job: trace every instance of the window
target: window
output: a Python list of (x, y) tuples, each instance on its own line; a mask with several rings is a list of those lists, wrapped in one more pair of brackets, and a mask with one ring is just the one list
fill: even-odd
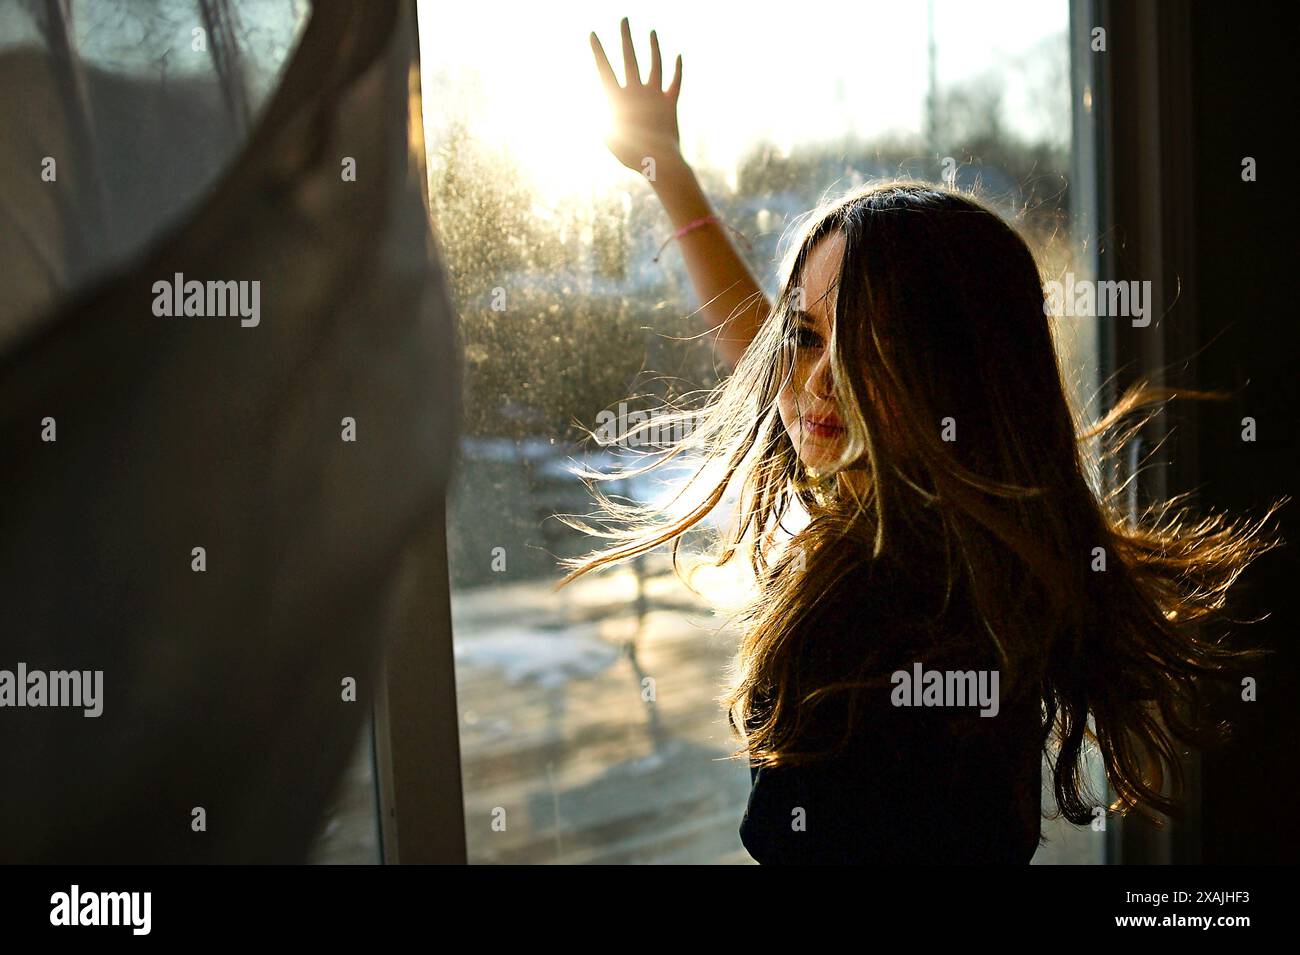
[[(586, 38), (595, 29), (619, 72), (618, 24), (606, 5), (588, 2), (555, 7), (420, 4), (423, 111), (433, 210), (461, 321), (466, 360), (465, 409), (459, 479), (448, 504), (448, 544), (467, 851), (471, 862), (748, 862), (736, 831), (750, 785), (746, 764), (724, 758), (735, 746), (716, 701), (736, 635), (672, 575), (666, 555), (651, 555), (614, 573), (593, 575), (556, 594), (557, 558), (587, 551), (593, 543), (552, 517), (587, 511), (590, 498), (568, 463), (600, 463), (582, 430), (635, 394), (654, 404), (715, 383), (717, 371), (690, 313), (698, 306), (680, 258), (671, 246), (651, 261), (671, 228), (647, 182), (620, 166), (602, 145), (603, 98)], [(644, 76), (649, 28), (658, 30), (668, 74), (678, 51), (685, 59), (680, 115), (684, 149), (720, 217), (750, 237), (750, 267), (773, 295), (781, 240), (792, 220), (831, 192), (877, 177), (954, 178), (1017, 219), (1051, 274), (1088, 274), (1089, 182), (1072, 116), (1069, 6), (1065, 1), (1008, 3), (997, 13), (949, 0), (917, 5), (812, 1), (797, 8), (763, 3), (735, 9), (668, 1), (632, 24)], [(1063, 360), (1081, 411), (1092, 403), (1099, 381), (1095, 326), (1077, 318), (1058, 327)], [(1062, 824), (1043, 824), (1050, 841), (1034, 861), (1104, 861), (1104, 836)], [(629, 497), (662, 492), (644, 485), (622, 489)]]

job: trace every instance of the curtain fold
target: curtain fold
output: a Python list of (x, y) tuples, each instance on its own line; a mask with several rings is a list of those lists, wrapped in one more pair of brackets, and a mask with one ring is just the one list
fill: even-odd
[[(0, 581), (0, 669), (103, 671), (103, 715), (46, 707), (0, 708), (0, 747), (11, 773), (0, 793), (0, 852), (5, 862), (291, 862), (304, 860), (369, 709), (398, 567), (442, 506), (455, 452), (460, 378), (451, 306), (427, 217), (423, 157), (413, 148), (408, 83), (416, 59), (414, 10), (404, 2), (316, 3), (279, 82), (266, 100), (247, 96), (250, 62), (235, 23), (293, 22), (292, 4), (201, 2), (162, 32), (184, 38), (197, 29), (223, 49), (207, 80), (110, 77), (102, 62), (87, 70), (89, 149), (73, 134), (67, 70), (49, 42), (0, 49), (5, 168), (26, 176), (0, 185), (0, 215), (13, 224), (4, 285), (15, 290), (0, 340)], [(184, 281), (258, 284), (256, 315), (159, 315), (159, 283), (183, 285)], [(178, 153), (155, 161), (156, 204), (140, 183), (138, 134), (158, 143), (167, 137), (121, 126), (152, 104), (211, 127), (178, 132)], [(98, 193), (111, 240), (79, 220)], [(99, 26), (129, 35), (140, 6)], [(172, 62), (188, 50), (158, 47), (146, 62)], [(40, 158), (57, 159), (58, 181), (42, 182)], [(180, 168), (213, 140), (221, 142), (198, 168)], [(65, 111), (31, 114), (27, 98)], [(342, 692), (349, 678), (357, 683), (356, 703)]]

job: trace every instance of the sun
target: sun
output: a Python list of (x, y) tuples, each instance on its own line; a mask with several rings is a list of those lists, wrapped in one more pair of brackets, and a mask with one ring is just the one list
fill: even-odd
[(508, 150), (526, 179), (532, 184), (541, 203), (551, 206), (569, 200), (589, 200), (623, 185), (635, 174), (621, 165), (608, 150), (605, 141), (612, 131), (608, 108), (599, 89), (584, 88), (567, 90), (561, 98), (570, 105), (558, 111), (548, 97), (535, 97), (524, 94), (495, 100), (489, 110), (470, 125), (471, 132), (486, 144)]
[[(431, 4), (420, 3), (422, 83), (427, 145), (433, 150), (438, 144), (438, 125), (453, 116), (465, 124), (470, 134), (488, 149), (508, 152), (523, 177), (534, 187), (538, 204), (551, 207), (567, 201), (590, 201), (612, 189), (625, 188), (636, 173), (623, 167), (604, 144), (612, 128), (609, 108), (593, 62), (585, 28), (559, 32), (560, 41), (549, 47), (535, 37), (543, 22), (552, 31), (560, 29), (549, 19), (496, 33), (490, 45), (456, 42), (455, 37), (474, 34), (468, 21), (456, 30), (449, 10), (440, 10), (435, 18)], [(539, 49), (545, 52), (547, 66), (539, 69)]]

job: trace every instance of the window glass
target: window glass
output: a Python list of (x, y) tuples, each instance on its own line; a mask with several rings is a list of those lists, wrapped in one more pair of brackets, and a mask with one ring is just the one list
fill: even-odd
[[(604, 2), (544, 6), (490, 3), (420, 6), (423, 103), (433, 209), (462, 324), (467, 373), (461, 469), (448, 510), (456, 667), (468, 847), (471, 862), (749, 862), (736, 832), (750, 786), (747, 765), (723, 758), (737, 746), (716, 703), (737, 638), (724, 619), (674, 578), (667, 554), (653, 554), (615, 572), (588, 576), (556, 594), (557, 557), (587, 552), (594, 543), (551, 517), (590, 511), (590, 497), (568, 462), (603, 463), (582, 428), (596, 430), (602, 411), (657, 406), (718, 381), (684, 263), (672, 245), (652, 261), (672, 229), (647, 181), (621, 166), (602, 144), (607, 112), (587, 39), (595, 29), (621, 77), (619, 22)], [(944, 0), (926, 4), (808, 2), (800, 5), (662, 2), (631, 24), (644, 77), (649, 69), (648, 32), (657, 30), (668, 76), (679, 51), (684, 59), (680, 120), (684, 151), (720, 216), (750, 239), (744, 254), (769, 295), (776, 292), (776, 263), (793, 220), (831, 193), (876, 177), (955, 178), (1016, 219), (1053, 275), (1075, 268), (1071, 202), (1072, 137), (1067, 2), (1026, 0), (989, 8)], [(1097, 380), (1094, 327), (1080, 319), (1059, 329), (1064, 364), (1080, 404), (1089, 400)], [(1102, 835), (1044, 823), (1053, 845), (1042, 861), (1102, 861)], [(633, 498), (666, 491), (663, 484), (641, 483), (617, 491)]]

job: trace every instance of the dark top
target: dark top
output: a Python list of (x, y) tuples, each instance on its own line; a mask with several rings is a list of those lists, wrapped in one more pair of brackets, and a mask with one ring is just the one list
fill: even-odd
[[(1041, 810), (1041, 750), (1044, 734), (1036, 693), (1016, 701), (1002, 700), (996, 716), (980, 716), (980, 707), (893, 706), (890, 684), (861, 698), (852, 738), (844, 751), (808, 766), (751, 767), (752, 789), (739, 832), (745, 848), (760, 864), (953, 864), (1028, 863), (1039, 845)], [(914, 609), (892, 580), (882, 608), (878, 575), (868, 594), (864, 572), (854, 572), (809, 616), (810, 640), (801, 652), (809, 674), (842, 673), (863, 641), (892, 648), (890, 673), (919, 661), (925, 669), (993, 669), (977, 642), (932, 667), (926, 637), (902, 620)], [(839, 703), (827, 707), (823, 729), (806, 737), (820, 747), (843, 732), (847, 711)]]

